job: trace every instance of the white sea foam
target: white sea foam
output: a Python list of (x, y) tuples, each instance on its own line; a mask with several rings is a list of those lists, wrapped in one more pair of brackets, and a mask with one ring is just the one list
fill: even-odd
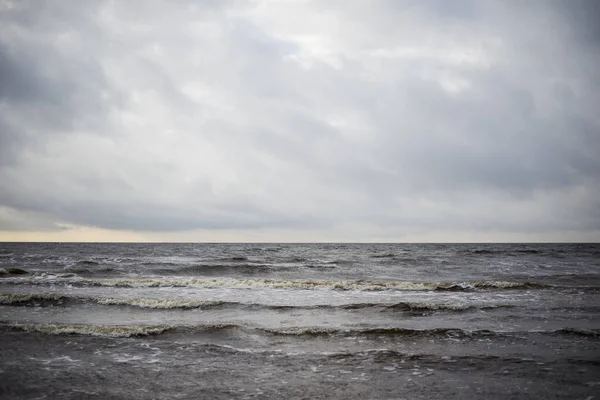
[(130, 326), (90, 325), (52, 324), (4, 324), (3, 326), (12, 329), (28, 332), (36, 332), (55, 335), (80, 335), (110, 337), (121, 337), (144, 336), (158, 334), (171, 330), (172, 326), (165, 325), (151, 326), (144, 326), (128, 325)]
[(65, 298), (65, 296), (55, 293), (35, 293), (31, 294), (0, 294), (0, 304), (5, 305), (9, 305), (29, 303), (39, 301), (57, 301), (61, 300)]
[(78, 277), (67, 274), (59, 275), (43, 275), (21, 278), (7, 278), (0, 280), (0, 283), (37, 285), (52, 284), (69, 284), (77, 286), (138, 287), (191, 287), (214, 288), (260, 288), (316, 290), (320, 289), (329, 290), (383, 291), (387, 290), (398, 291), (429, 291), (433, 290), (454, 291), (481, 289), (506, 289), (539, 287), (540, 285), (527, 282), (489, 281), (465, 282), (413, 282), (391, 281), (322, 281), (263, 279), (235, 279), (231, 278), (213, 279), (189, 278), (164, 278), (160, 277), (95, 279)]
[(218, 306), (225, 303), (221, 301), (186, 300), (180, 299), (160, 299), (138, 298), (95, 298), (92, 300), (99, 304), (108, 305), (126, 305), (144, 308), (161, 309), (169, 309), (180, 308), (184, 309), (207, 308)]
[(6, 294), (0, 293), (0, 305), (37, 305), (41, 303), (49, 302), (53, 305), (57, 303), (62, 304), (68, 301), (79, 302), (89, 302), (104, 305), (117, 305), (153, 309), (207, 309), (221, 307), (248, 307), (281, 310), (300, 308), (313, 309), (335, 309), (346, 310), (379, 309), (380, 311), (421, 312), (446, 310), (455, 311), (463, 311), (473, 309), (486, 309), (511, 307), (510, 305), (500, 304), (440, 303), (426, 302), (370, 303), (342, 304), (338, 305), (330, 304), (304, 305), (281, 305), (231, 302), (219, 300), (182, 299), (178, 298), (163, 299), (132, 297), (93, 297), (65, 295), (56, 293)]

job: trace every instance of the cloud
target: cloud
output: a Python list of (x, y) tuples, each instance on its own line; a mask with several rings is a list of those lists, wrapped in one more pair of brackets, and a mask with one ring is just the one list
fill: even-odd
[(533, 238), (589, 238), (600, 233), (600, 75), (599, 26), (591, 16), (598, 11), (595, 1), (560, 2), (424, 1), (216, 1), (48, 2), (0, 1), (0, 206), (10, 218), (0, 218), (0, 231), (46, 231), (70, 225), (186, 238), (185, 232), (238, 232), (229, 237), (283, 240), (309, 232), (316, 237), (365, 241), (377, 237), (402, 240), (433, 235), (441, 241), (464, 235), (491, 235), (508, 241), (517, 233)]

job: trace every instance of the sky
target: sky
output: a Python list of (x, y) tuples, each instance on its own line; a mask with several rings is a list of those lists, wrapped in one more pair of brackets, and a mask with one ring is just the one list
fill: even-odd
[(600, 241), (600, 2), (593, 0), (239, 0), (134, 0), (130, 1), (30, 0), (0, 0), (0, 241), (373, 242), (522, 242)]

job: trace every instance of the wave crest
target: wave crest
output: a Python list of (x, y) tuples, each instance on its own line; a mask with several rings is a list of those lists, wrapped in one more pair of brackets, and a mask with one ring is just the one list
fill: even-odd
[(38, 285), (62, 283), (77, 286), (137, 287), (183, 287), (224, 288), (257, 288), (313, 290), (315, 289), (371, 291), (430, 291), (434, 290), (443, 291), (460, 291), (502, 289), (520, 289), (543, 288), (548, 286), (530, 282), (490, 281), (464, 282), (416, 282), (394, 281), (368, 281), (364, 280), (348, 281), (317, 281), (295, 280), (217, 278), (211, 279), (189, 278), (166, 278), (158, 277), (136, 278), (111, 278), (107, 279), (78, 277), (71, 274), (42, 274), (31, 277), (23, 278), (4, 278), (0, 282), (6, 284), (19, 284)]
[(212, 308), (227, 304), (227, 302), (221, 301), (190, 300), (178, 299), (159, 299), (137, 298), (98, 298), (93, 300), (98, 304), (107, 305), (125, 305), (143, 308), (162, 309), (185, 309)]
[(232, 333), (259, 334), (271, 336), (280, 336), (315, 337), (323, 336), (332, 337), (363, 337), (372, 336), (405, 337), (415, 338), (425, 337), (473, 339), (491, 337), (522, 337), (527, 334), (540, 335), (577, 335), (598, 338), (600, 334), (600, 329), (590, 329), (567, 328), (551, 331), (513, 332), (503, 332), (488, 330), (467, 330), (456, 328), (415, 329), (400, 327), (379, 327), (355, 329), (346, 329), (323, 327), (300, 327), (278, 328), (251, 327), (228, 323), (197, 325), (93, 325), (71, 324), (38, 324), (0, 323), (0, 329), (54, 335), (75, 335), (109, 337), (138, 337), (163, 334), (168, 332), (192, 334), (231, 332)]
[(594, 329), (572, 328), (564, 328), (559, 330), (555, 331), (555, 333), (560, 334), (574, 335), (581, 336), (596, 337), (600, 337), (600, 329)]
[(86, 325), (54, 324), (7, 324), (2, 326), (12, 330), (41, 333), (56, 335), (81, 335), (90, 336), (113, 337), (129, 337), (154, 335), (164, 333), (174, 327), (168, 325), (146, 326), (139, 326), (133, 325), (129, 326), (117, 325), (113, 326), (107, 325)]
[(163, 299), (132, 297), (91, 297), (66, 295), (55, 293), (9, 294), (0, 294), (0, 305), (56, 305), (74, 302), (88, 302), (106, 305), (128, 306), (152, 309), (201, 309), (224, 308), (247, 308), (285, 311), (286, 310), (317, 309), (341, 310), (352, 311), (357, 310), (372, 309), (384, 312), (416, 312), (420, 313), (440, 311), (464, 311), (474, 309), (508, 308), (514, 306), (503, 304), (496, 304), (484, 305), (461, 303), (402, 302), (398, 303), (354, 303), (337, 305), (333, 304), (301, 305), (287, 305), (252, 303), (245, 303), (233, 301), (188, 299), (178, 298)]
[(25, 305), (40, 302), (59, 302), (67, 298), (62, 295), (54, 293), (36, 293), (34, 294), (0, 294), (0, 305)]

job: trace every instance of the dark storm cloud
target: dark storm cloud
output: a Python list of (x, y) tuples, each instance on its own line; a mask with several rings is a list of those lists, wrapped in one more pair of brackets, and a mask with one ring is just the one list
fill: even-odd
[[(0, 229), (14, 229), (22, 215), (24, 230), (31, 230), (36, 219), (45, 230), (55, 222), (122, 230), (171, 231), (202, 229), (314, 229), (333, 232), (348, 224), (372, 224), (400, 238), (415, 232), (454, 231), (484, 231), (537, 233), (577, 231), (583, 234), (600, 230), (600, 121), (597, 112), (600, 102), (597, 1), (510, 2), (429, 0), (369, 2), (266, 1), (248, 2), (0, 2), (0, 205), (9, 211)], [(359, 228), (347, 237), (365, 239)]]
[(600, 24), (598, 21), (600, 17), (600, 2), (593, 0), (575, 0), (568, 2), (554, 0), (552, 5), (556, 6), (557, 13), (564, 17), (570, 31), (574, 33), (573, 39), (579, 42), (587, 43), (596, 47), (600, 47)]
[(0, 164), (12, 163), (19, 159), (25, 150), (44, 151), (44, 141), (53, 139), (43, 137), (49, 135), (71, 134), (79, 131), (102, 130), (105, 126), (105, 116), (106, 108), (100, 92), (109, 85), (93, 55), (76, 53), (91, 50), (84, 45), (67, 52), (63, 51), (57, 37), (68, 32), (73, 37), (78, 36), (73, 33), (85, 27), (89, 39), (94, 38), (93, 25), (86, 15), (86, 10), (74, 5), (27, 2), (21, 2), (8, 9), (9, 2), (4, 2), (4, 9), (0, 14), (0, 69), (0, 139), (2, 147)]

